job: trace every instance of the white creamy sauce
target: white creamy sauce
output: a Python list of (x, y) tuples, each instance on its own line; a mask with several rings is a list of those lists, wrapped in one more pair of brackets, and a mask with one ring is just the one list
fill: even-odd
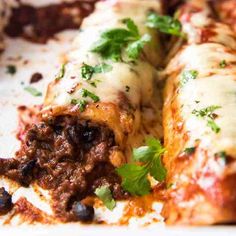
[[(236, 156), (236, 64), (236, 55), (227, 52), (225, 47), (218, 44), (203, 44), (201, 45), (193, 45), (186, 47), (179, 56), (179, 61), (187, 66), (183, 70), (197, 70), (199, 74), (196, 79), (188, 81), (179, 91), (179, 96), (180, 104), (183, 104), (182, 111), (183, 120), (185, 121), (185, 129), (190, 132), (190, 139), (188, 146), (193, 146), (196, 139), (200, 139), (203, 146), (206, 147), (214, 153), (221, 151), (226, 151), (228, 155)], [(219, 106), (221, 107), (213, 112), (218, 115), (214, 120), (215, 122), (221, 129), (219, 133), (215, 133), (211, 128), (207, 126), (207, 118), (198, 117), (191, 112), (195, 109), (199, 110), (213, 105)], [(223, 59), (228, 65), (224, 68), (220, 68), (220, 63)]]
[[(152, 36), (152, 42), (145, 46), (147, 60), (154, 64), (159, 60), (159, 56), (157, 48), (157, 36), (155, 31), (148, 29), (145, 25), (147, 14), (150, 6), (153, 9), (159, 9), (159, 5), (154, 1), (143, 1), (131, 0), (133, 1), (123, 1), (104, 2), (97, 4), (97, 10), (90, 17), (86, 18), (82, 26), (81, 31), (75, 40), (72, 52), (69, 54), (64, 77), (54, 85), (51, 91), (54, 95), (54, 99), (47, 105), (61, 105), (65, 106), (69, 105), (72, 99), (82, 99), (81, 92), (81, 88), (87, 89), (99, 97), (101, 102), (108, 102), (117, 103), (121, 92), (125, 94), (135, 108), (141, 104), (146, 105), (150, 102), (153, 95), (153, 84), (157, 76), (154, 68), (149, 62), (141, 60), (137, 60), (135, 65), (130, 63), (114, 62), (110, 60), (103, 60), (100, 55), (91, 52), (92, 45), (100, 39), (101, 33), (107, 29), (120, 28), (127, 28), (121, 21), (125, 18), (131, 18), (138, 27), (141, 35), (147, 33)], [(81, 73), (81, 67), (84, 63), (93, 66), (103, 63), (108, 64), (112, 66), (112, 70), (104, 73), (93, 74), (92, 78), (89, 82), (96, 82), (96, 88), (82, 78)], [(72, 94), (68, 93), (76, 84), (78, 85)], [(92, 101), (89, 97), (87, 101)], [(127, 92), (127, 87), (129, 88)]]

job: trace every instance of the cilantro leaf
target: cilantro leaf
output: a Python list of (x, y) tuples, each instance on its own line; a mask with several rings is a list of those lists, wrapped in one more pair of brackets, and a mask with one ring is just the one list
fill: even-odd
[(184, 151), (185, 154), (190, 155), (194, 153), (196, 149), (195, 147), (187, 147), (189, 148), (185, 148)]
[(36, 88), (29, 86), (25, 87), (24, 90), (28, 92), (33, 96), (37, 97), (42, 96), (42, 92), (38, 91)]
[(127, 54), (128, 54), (129, 58), (134, 59), (134, 60), (137, 59), (141, 52), (145, 44), (151, 41), (151, 36), (148, 34), (146, 34), (142, 36), (139, 40), (135, 41), (134, 42), (129, 44), (126, 50)]
[(122, 53), (125, 48), (125, 52), (126, 51), (129, 58), (134, 60), (138, 58), (141, 51), (146, 43), (148, 43), (151, 39), (150, 35), (145, 35), (141, 36), (138, 30), (138, 28), (135, 24), (132, 19), (126, 17), (122, 22), (126, 25), (127, 29), (123, 28), (115, 28), (107, 30), (101, 34), (100, 39), (92, 46), (91, 51), (100, 54), (103, 58), (110, 59), (117, 61), (122, 61)]
[(63, 63), (59, 72), (55, 79), (57, 81), (63, 78), (65, 74), (65, 68), (66, 64), (64, 63)]
[(220, 68), (224, 68), (228, 65), (227, 64), (226, 60), (222, 60), (219, 64)]
[(221, 129), (220, 128), (215, 122), (214, 120), (216, 116), (215, 112), (214, 114), (213, 112), (217, 109), (221, 108), (221, 106), (214, 105), (207, 107), (200, 110), (193, 109), (192, 114), (196, 115), (197, 117), (206, 118), (207, 118), (207, 126), (211, 128), (213, 132), (218, 133), (219, 133)]
[(150, 171), (150, 175), (160, 182), (165, 180), (167, 172), (162, 163), (160, 155), (157, 152), (154, 157), (152, 163), (151, 161)]
[(122, 187), (127, 191), (133, 195), (143, 196), (149, 193), (151, 188), (150, 183), (147, 178), (148, 170), (146, 166), (139, 166), (135, 164), (126, 164), (121, 167), (117, 169), (117, 173), (122, 177)]
[(71, 104), (74, 105), (78, 105), (79, 108), (82, 113), (84, 111), (87, 104), (87, 102), (86, 101), (82, 99), (83, 100), (75, 99), (71, 99)]
[(225, 151), (221, 151), (217, 153), (216, 152), (215, 157), (219, 158), (219, 159), (221, 162), (223, 166), (225, 166), (227, 162), (227, 155)]
[(130, 18), (126, 18), (121, 21), (125, 24), (126, 24), (127, 27), (132, 34), (133, 36), (138, 37), (139, 37), (139, 31), (137, 25), (135, 25), (135, 24)]
[(147, 138), (146, 141), (147, 146), (142, 146), (138, 148), (134, 148), (133, 151), (133, 160), (135, 161), (146, 162), (152, 160), (153, 156), (156, 154), (160, 155), (164, 153), (165, 149), (163, 148), (159, 140), (157, 140), (153, 138)]
[(113, 210), (115, 208), (116, 204), (116, 203), (112, 196), (111, 191), (109, 187), (105, 185), (100, 187), (95, 190), (95, 193), (104, 204), (109, 210)]
[(218, 133), (219, 133), (221, 129), (220, 128), (215, 122), (213, 119), (209, 119), (207, 122), (207, 126), (210, 127), (213, 132)]
[(101, 63), (101, 64), (95, 66), (94, 69), (94, 73), (103, 73), (110, 72), (111, 71), (113, 67), (110, 65), (105, 63)]
[(151, 13), (148, 15), (147, 22), (148, 23), (146, 23), (148, 27), (158, 29), (160, 32), (177, 36), (183, 36), (182, 30), (182, 26), (179, 20), (173, 18), (173, 17), (165, 15), (166, 16), (160, 15), (155, 14), (157, 13)]
[(194, 70), (187, 70), (189, 71), (185, 71), (181, 74), (180, 81), (180, 85), (182, 86), (186, 84), (189, 80), (193, 80), (197, 78), (198, 74), (198, 71)]
[(146, 141), (146, 146), (138, 147), (140, 148), (133, 149), (133, 160), (140, 162), (144, 165), (137, 165), (136, 163), (126, 164), (121, 167), (117, 169), (117, 173), (122, 177), (122, 187), (127, 191), (134, 195), (145, 195), (149, 193), (151, 189), (150, 183), (148, 179), (148, 173), (154, 178), (159, 181), (163, 181), (166, 177), (167, 172), (165, 168), (162, 163), (161, 157), (165, 150), (162, 146), (159, 140), (152, 138), (148, 138)]
[(113, 67), (111, 65), (104, 63), (99, 64), (95, 66), (94, 67), (84, 63), (81, 68), (81, 74), (82, 78), (86, 80), (90, 80), (92, 78), (93, 74), (98, 73), (105, 73), (111, 71)]
[(13, 75), (17, 72), (17, 69), (15, 65), (7, 65), (6, 70), (7, 68), (6, 73)]
[(196, 114), (194, 115), (201, 117), (205, 117), (214, 118), (213, 116), (213, 112), (218, 109), (222, 107), (221, 106), (213, 105), (211, 106), (209, 106), (205, 108), (198, 110), (194, 109), (192, 112), (192, 114)]
[(98, 102), (100, 99), (100, 98), (91, 92), (86, 89), (81, 89), (81, 91), (82, 97), (87, 98), (85, 97), (90, 97), (94, 102)]
[(84, 63), (81, 68), (81, 74), (82, 78), (86, 80), (90, 80), (91, 79), (94, 72), (94, 68), (93, 67), (89, 65)]

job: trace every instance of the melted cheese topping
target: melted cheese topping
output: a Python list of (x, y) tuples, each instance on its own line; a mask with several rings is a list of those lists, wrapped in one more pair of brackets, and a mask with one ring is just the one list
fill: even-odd
[[(217, 34), (213, 37), (216, 43), (192, 44), (185, 46), (170, 63), (167, 68), (166, 73), (169, 74), (177, 73), (176, 84), (178, 84), (184, 71), (195, 70), (198, 72), (196, 79), (191, 79), (181, 87), (179, 86), (177, 94), (185, 129), (188, 134), (189, 139), (184, 148), (195, 146), (196, 140), (200, 139), (200, 146), (207, 150), (213, 155), (218, 152), (224, 151), (229, 155), (236, 158), (236, 52), (235, 50), (236, 40), (231, 37), (232, 33), (227, 26), (222, 26), (218, 25)], [(207, 117), (199, 117), (192, 113), (195, 110), (199, 111), (210, 106), (221, 106), (213, 112), (215, 116), (214, 121), (220, 129), (218, 133), (213, 131), (207, 124)], [(225, 67), (220, 65), (222, 61), (226, 63)], [(191, 42), (199, 42), (196, 38)]]
[[(68, 62), (66, 65), (64, 77), (54, 85), (50, 93), (53, 93), (52, 99), (44, 101), (46, 106), (65, 106), (69, 105), (72, 99), (82, 99), (81, 92), (81, 88), (87, 89), (98, 96), (102, 102), (108, 102), (117, 103), (120, 97), (120, 93), (124, 93), (134, 108), (138, 107), (140, 104), (147, 105), (151, 100), (153, 93), (153, 83), (156, 77), (155, 69), (149, 63), (156, 64), (159, 60), (157, 35), (155, 31), (149, 30), (145, 25), (146, 17), (150, 9), (159, 9), (159, 4), (153, 1), (140, 1), (134, 0), (130, 1), (118, 0), (120, 1), (104, 2), (98, 4), (96, 12), (86, 19), (83, 24), (80, 32), (74, 43), (74, 47), (68, 58)], [(117, 28), (125, 28), (121, 21), (127, 17), (131, 18), (138, 27), (141, 35), (147, 33), (152, 36), (152, 42), (145, 46), (144, 52), (147, 60), (137, 60), (136, 64), (125, 63), (108, 60), (104, 61), (98, 54), (91, 52), (92, 45), (99, 39), (102, 32), (108, 29)], [(112, 66), (112, 70), (104, 73), (94, 74), (90, 82), (96, 82), (96, 88), (82, 78), (81, 73), (81, 66), (85, 63), (92, 66), (100, 64), (104, 62)], [(73, 90), (73, 93), (68, 92)]]

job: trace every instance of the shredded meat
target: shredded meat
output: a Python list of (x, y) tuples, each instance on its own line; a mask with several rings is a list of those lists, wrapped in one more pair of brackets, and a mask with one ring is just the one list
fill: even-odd
[(72, 207), (75, 202), (81, 200), (87, 196), (93, 194), (96, 188), (105, 184), (111, 187), (114, 199), (127, 198), (127, 194), (123, 191), (120, 185), (120, 178), (116, 175), (114, 166), (109, 162), (109, 155), (113, 150), (119, 148), (115, 145), (113, 132), (106, 126), (99, 124), (95, 124), (88, 121), (81, 121), (76, 117), (64, 116), (58, 117), (53, 120), (33, 125), (28, 131), (22, 148), (16, 159), (0, 159), (0, 174), (8, 177), (18, 182), (24, 186), (28, 186), (32, 181), (36, 181), (42, 188), (50, 190), (53, 202), (52, 204), (56, 217), (63, 221), (75, 221), (76, 218), (72, 211)]

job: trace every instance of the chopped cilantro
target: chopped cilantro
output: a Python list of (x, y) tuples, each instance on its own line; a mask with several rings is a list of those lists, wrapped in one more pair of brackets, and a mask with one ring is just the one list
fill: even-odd
[(87, 104), (87, 102), (86, 101), (82, 99), (83, 100), (75, 99), (71, 99), (71, 104), (76, 105), (78, 105), (79, 108), (82, 113), (84, 111)]
[(187, 70), (189, 71), (185, 71), (181, 74), (180, 81), (180, 85), (183, 86), (190, 80), (192, 80), (196, 79), (198, 75), (198, 71), (194, 70)]
[(135, 163), (126, 164), (117, 169), (117, 173), (122, 177), (122, 187), (127, 191), (133, 195), (137, 195), (141, 196), (149, 193), (151, 189), (150, 183), (148, 179), (148, 173), (154, 178), (159, 181), (165, 180), (166, 176), (166, 170), (162, 163), (161, 157), (165, 151), (160, 142), (160, 141), (153, 138), (148, 138), (146, 141), (146, 145), (138, 148), (133, 149), (133, 160), (141, 163), (144, 165), (139, 165)]
[(184, 153), (188, 155), (190, 155), (194, 153), (196, 148), (194, 147), (187, 147), (189, 148), (185, 148)]
[(82, 95), (82, 97), (87, 98), (85, 97), (90, 97), (94, 102), (98, 102), (100, 99), (100, 98), (91, 92), (86, 89), (82, 89), (81, 91)]
[(95, 66), (94, 67), (84, 63), (82, 67), (81, 68), (81, 74), (82, 78), (86, 80), (90, 80), (92, 78), (93, 74), (98, 73), (104, 73), (108, 72), (112, 70), (112, 66), (108, 64), (105, 63), (99, 64)]
[(102, 33), (100, 40), (96, 42), (93, 46), (91, 50), (92, 52), (100, 54), (104, 58), (111, 59), (115, 61), (119, 61), (123, 60), (121, 55), (124, 48), (125, 49), (129, 58), (135, 60), (139, 57), (140, 53), (143, 48), (145, 44), (151, 40), (151, 36), (146, 34), (146, 35), (141, 36), (136, 25), (131, 18), (122, 19), (122, 23), (126, 25), (127, 29), (123, 28), (116, 28), (110, 29)]
[(158, 29), (160, 32), (177, 36), (184, 36), (183, 32), (182, 31), (182, 26), (179, 20), (173, 18), (173, 17), (165, 15), (158, 15), (155, 13), (151, 13), (148, 15), (147, 22), (148, 23), (146, 23), (148, 27)]
[(116, 203), (112, 196), (111, 191), (109, 187), (105, 185), (100, 187), (95, 190), (95, 193), (104, 204), (109, 210), (113, 210), (115, 208), (116, 204)]
[(65, 65), (67, 64), (63, 63), (65, 64), (62, 64), (59, 72), (55, 79), (57, 81), (63, 78), (65, 74)]
[(222, 151), (215, 154), (215, 156), (219, 158), (220, 158), (220, 159), (223, 163), (225, 166), (227, 159), (226, 161), (227, 156), (225, 151)]
[(226, 60), (222, 60), (219, 64), (220, 68), (225, 68), (227, 65)]
[(215, 122), (213, 119), (209, 119), (207, 122), (207, 126), (211, 128), (213, 132), (218, 133), (219, 133), (221, 129), (220, 128)]
[(214, 120), (216, 115), (214, 112), (216, 110), (222, 107), (220, 106), (213, 105), (208, 107), (207, 107), (200, 110), (193, 109), (192, 114), (196, 115), (197, 117), (206, 118), (207, 118), (207, 126), (211, 128), (213, 132), (218, 133), (220, 132), (220, 127), (216, 124)]
[(7, 65), (6, 70), (7, 68), (6, 73), (13, 75), (15, 74), (17, 70), (15, 65)]
[(38, 97), (38, 96), (42, 96), (42, 92), (38, 91), (36, 88), (29, 86), (25, 87), (24, 90), (28, 92), (33, 96)]
[(213, 112), (218, 109), (222, 107), (221, 106), (213, 105), (211, 106), (209, 106), (205, 108), (198, 110), (194, 109), (192, 112), (192, 114), (193, 114), (199, 117), (208, 117), (212, 119), (214, 119), (214, 115), (213, 115), (214, 113)]

